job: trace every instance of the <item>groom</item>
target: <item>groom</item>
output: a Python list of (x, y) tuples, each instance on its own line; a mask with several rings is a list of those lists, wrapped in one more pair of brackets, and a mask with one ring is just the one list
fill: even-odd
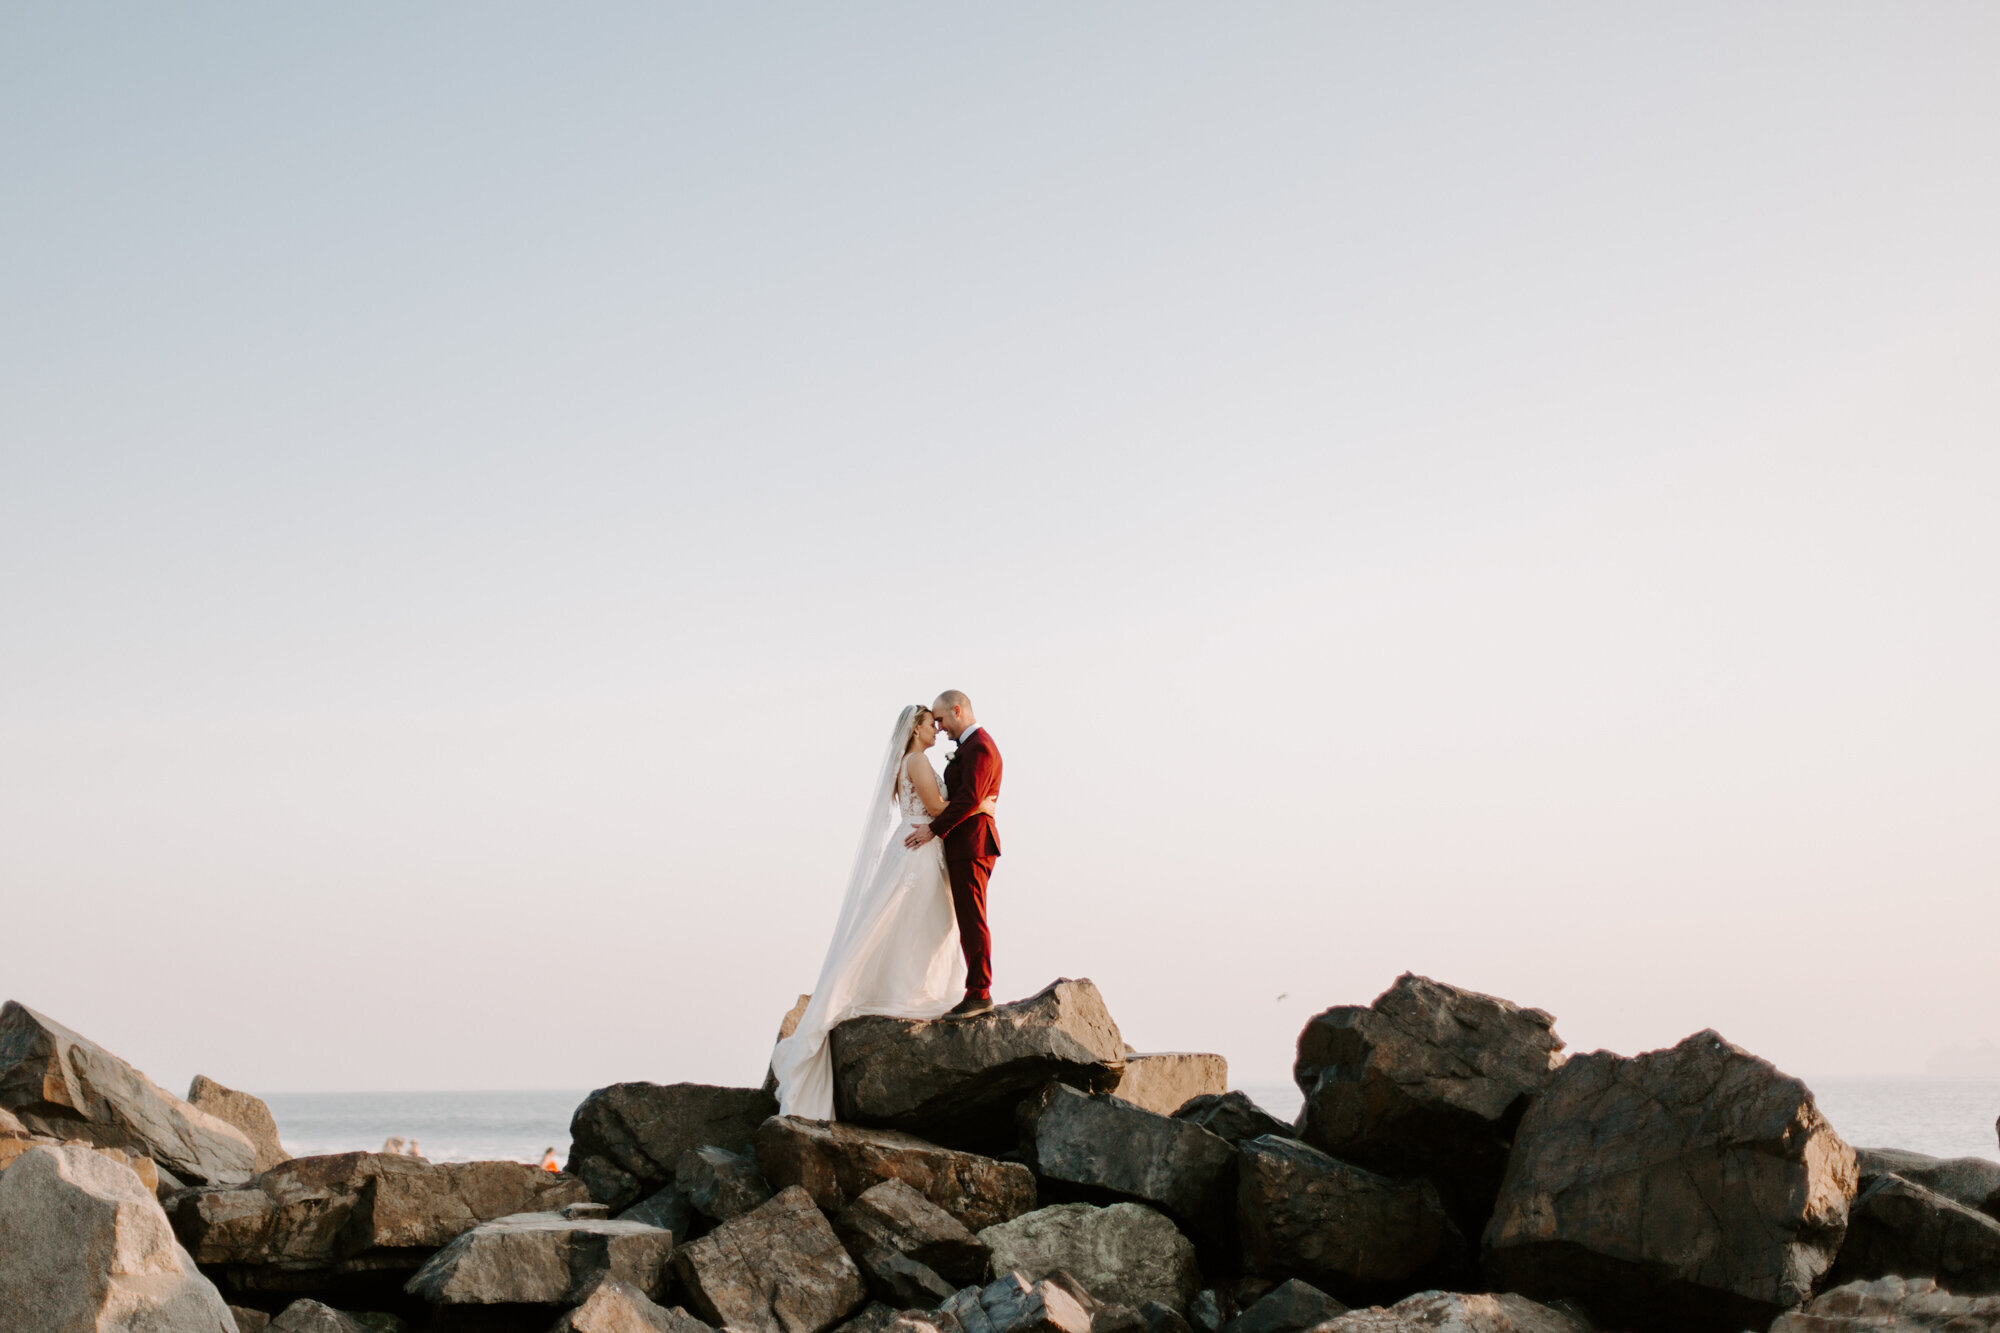
[(967, 966), (966, 995), (946, 1016), (973, 1015), (991, 1010), (991, 940), (986, 918), (986, 884), (1001, 850), (992, 815), (973, 812), (989, 795), (999, 795), (1003, 764), (996, 744), (975, 718), (970, 699), (958, 690), (940, 693), (931, 710), (957, 746), (944, 771), (949, 804), (926, 825), (917, 827), (905, 840), (908, 848), (919, 848), (936, 836), (944, 839), (944, 857)]

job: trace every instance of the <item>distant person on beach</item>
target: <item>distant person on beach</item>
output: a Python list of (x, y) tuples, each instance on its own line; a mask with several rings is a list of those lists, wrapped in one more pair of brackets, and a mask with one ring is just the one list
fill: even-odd
[(399, 1136), (390, 1136), (385, 1141), (381, 1150), (383, 1154), (404, 1155), (405, 1141)]
[[(793, 1034), (778, 1043), (772, 1057), (782, 1115), (823, 1120), (834, 1118), (833, 1089), (828, 1034), (841, 1021), (864, 1014), (923, 1019), (974, 1015), (991, 1010), (991, 944), (985, 909), (986, 884), (1001, 850), (993, 816), (1000, 788), (1001, 760), (996, 743), (975, 718), (970, 699), (960, 691), (941, 693), (931, 706), (911, 705), (901, 711), (876, 774), (860, 844), (819, 979)], [(926, 755), (941, 728), (958, 743), (940, 782)]]
[(539, 1164), (541, 1170), (552, 1173), (559, 1173), (561, 1169), (554, 1150), (552, 1146), (546, 1148)]

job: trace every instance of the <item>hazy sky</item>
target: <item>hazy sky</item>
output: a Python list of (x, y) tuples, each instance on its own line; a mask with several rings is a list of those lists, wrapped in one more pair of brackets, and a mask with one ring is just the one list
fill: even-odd
[(0, 19), (0, 986), (178, 1085), (197, 1071), (252, 1089), (592, 1086), (619, 1079), (755, 1081), (779, 1015), (816, 977), (877, 755), (901, 705), (968, 690), (1008, 758), (992, 909), (1002, 999), (1065, 975), (1095, 978), (1134, 1046), (1221, 1050), (1245, 1082), (1282, 1078), (1307, 1015), (1374, 996), (1405, 968), (1551, 1009), (1572, 1048), (1650, 1049), (1708, 1025), (1799, 1074), (1918, 1071), (1938, 1048), (2000, 1037), (2000, 79), (2000, 10), (1985, 4), (1648, 5), (6, 5)]

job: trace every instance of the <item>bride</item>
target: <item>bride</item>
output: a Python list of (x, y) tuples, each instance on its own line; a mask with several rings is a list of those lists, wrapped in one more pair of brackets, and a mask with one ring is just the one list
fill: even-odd
[[(838, 1023), (863, 1014), (932, 1020), (946, 1013), (964, 988), (966, 968), (939, 839), (913, 849), (904, 845), (905, 835), (945, 808), (946, 798), (926, 753), (935, 743), (940, 726), (929, 708), (912, 704), (900, 713), (871, 793), (861, 841), (820, 976), (794, 1034), (777, 1043), (771, 1063), (779, 1085), (779, 1114), (824, 1120), (835, 1117), (829, 1034)], [(991, 815), (995, 803), (991, 797), (978, 808)]]

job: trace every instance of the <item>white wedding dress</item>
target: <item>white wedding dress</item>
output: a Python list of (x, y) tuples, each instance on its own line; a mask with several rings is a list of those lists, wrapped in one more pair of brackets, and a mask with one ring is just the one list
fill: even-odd
[(828, 1036), (837, 1023), (865, 1014), (932, 1020), (944, 1014), (961, 995), (967, 974), (939, 839), (913, 850), (904, 846), (905, 835), (931, 818), (902, 772), (903, 749), (918, 710), (906, 708), (892, 737), (885, 770), (878, 777), (856, 860), (819, 979), (794, 1034), (776, 1043), (771, 1064), (777, 1079), (780, 1114), (820, 1120), (834, 1119), (834, 1091)]

